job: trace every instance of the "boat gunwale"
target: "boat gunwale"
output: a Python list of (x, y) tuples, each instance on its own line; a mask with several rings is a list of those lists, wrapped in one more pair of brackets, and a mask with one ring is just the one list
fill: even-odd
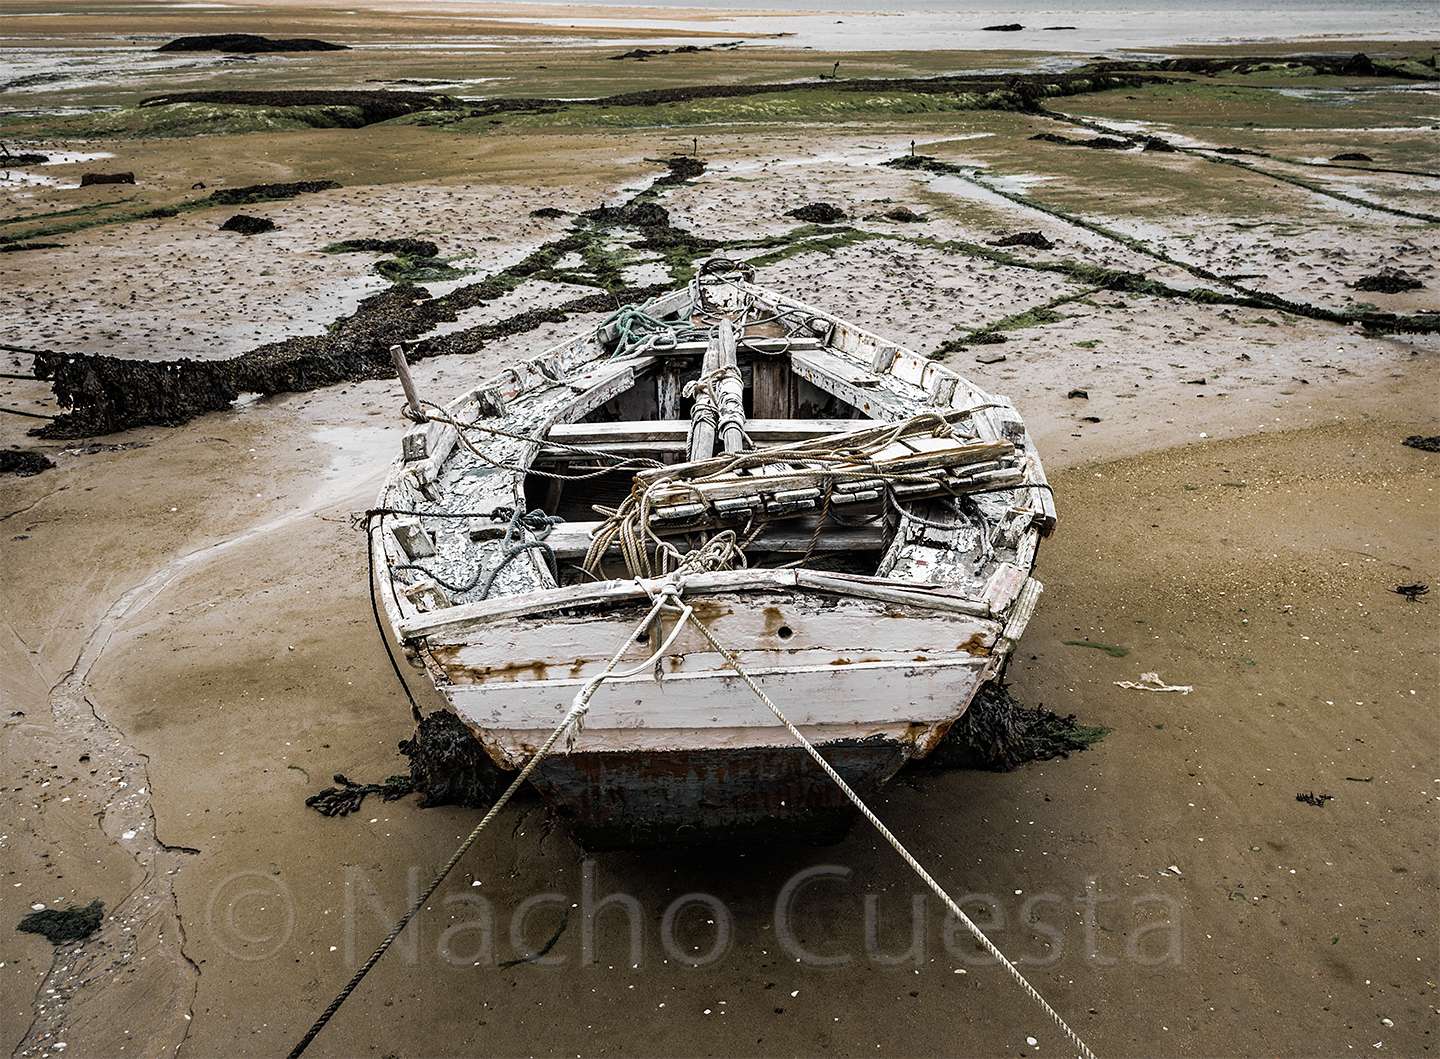
[[(827, 321), (847, 339), (844, 345), (824, 346), (824, 351), (911, 389), (931, 402), (931, 410), (947, 420), (969, 415), (1001, 440), (1008, 420), (989, 413), (1014, 408), (1006, 398), (989, 395), (956, 372), (827, 311), (754, 283), (727, 281), (744, 295), (760, 297), (775, 307), (809, 314)], [(645, 597), (657, 590), (667, 579), (620, 579), (577, 586), (562, 586), (408, 615), (393, 580), (379, 575), (380, 593), (392, 628), (402, 642), (458, 636), (489, 621)], [(794, 588), (872, 599), (1005, 622), (1005, 606), (998, 613), (990, 601), (927, 582), (806, 570), (745, 570), (687, 576), (686, 589), (701, 592), (771, 591)], [(602, 326), (581, 332), (489, 378), (444, 405), (448, 416), (457, 420), (468, 409), (479, 411), (492, 399), (500, 402), (539, 396), (545, 390), (564, 387), (574, 390), (576, 368), (613, 377), (622, 363), (636, 373), (663, 358), (663, 350), (607, 359), (598, 338)], [(423, 493), (453, 451), (459, 433), (455, 426), (430, 422), (411, 428), (443, 446), (443, 453), (430, 446), (425, 461), (395, 460), (383, 488), (382, 499), (398, 490)], [(1019, 421), (1026, 443), (1025, 480), (1012, 488), (1017, 492), (1032, 490), (1040, 496), (1032, 525), (1045, 537), (1053, 523), (1053, 510), (1038, 455)], [(673, 312), (691, 291), (682, 287), (646, 303), (646, 311)], [(391, 545), (383, 533), (371, 533), (377, 574), (389, 568)], [(934, 379), (952, 376), (958, 383), (942, 400)], [(874, 347), (874, 364), (865, 364), (854, 343)], [(957, 408), (952, 402), (963, 395), (980, 408)], [(534, 374), (545, 382), (527, 393), (525, 380)], [(530, 461), (539, 453), (539, 443), (527, 446)], [(893, 420), (875, 419), (873, 426), (893, 424)]]
[[(983, 619), (994, 619), (990, 603), (957, 593), (944, 586), (835, 572), (800, 569), (748, 569), (687, 574), (681, 582), (686, 593), (740, 593), (798, 589), (907, 605)], [(425, 613), (395, 623), (402, 640), (455, 636), (490, 621), (538, 614), (564, 609), (651, 598), (674, 579), (669, 577), (617, 579), (556, 588), (464, 604)]]

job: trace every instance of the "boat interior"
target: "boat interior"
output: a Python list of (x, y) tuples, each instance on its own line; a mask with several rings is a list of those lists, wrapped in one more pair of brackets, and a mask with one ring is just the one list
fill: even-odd
[[(547, 578), (537, 553), (498, 580), (445, 596), (448, 604), (527, 590), (522, 568), (555, 586), (665, 574), (693, 551), (724, 538), (730, 568), (793, 567), (939, 584), (983, 593), (998, 560), (1027, 567), (1036, 536), (1053, 524), (1053, 507), (1025, 428), (1009, 402), (978, 390), (948, 368), (822, 311), (749, 284), (742, 266), (724, 261), (686, 288), (616, 312), (596, 330), (491, 379), (406, 437), (411, 503), (483, 510), (491, 502), (534, 517), (524, 525), (475, 518), (459, 549), (436, 544), (443, 567), (474, 566), (533, 538), (554, 561)], [(397, 522), (396, 535), (414, 531)]]

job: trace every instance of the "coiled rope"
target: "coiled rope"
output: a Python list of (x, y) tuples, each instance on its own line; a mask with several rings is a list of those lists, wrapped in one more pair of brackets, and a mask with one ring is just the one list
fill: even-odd
[[(862, 446), (834, 444), (824, 448), (815, 444), (766, 447), (732, 455), (731, 459), (715, 458), (712, 471), (690, 478), (663, 477), (646, 482), (637, 478), (630, 493), (615, 510), (599, 509), (608, 516), (595, 531), (582, 568), (598, 577), (603, 556), (611, 545), (618, 543), (631, 577), (662, 576), (680, 566), (681, 553), (651, 527), (651, 516), (657, 507), (683, 501), (686, 494), (703, 504), (707, 501), (698, 484), (766, 465), (782, 464), (814, 474), (824, 494), (827, 515), (837, 482), (865, 480), (884, 475), (887, 491), (896, 483), (921, 483), (946, 488), (943, 477), (927, 473), (897, 473), (892, 470), (882, 471), (871, 458), (902, 436), (914, 435), (920, 427), (928, 427), (932, 437), (954, 437), (954, 427), (943, 415), (928, 412), (900, 422)], [(743, 550), (738, 553), (739, 564), (745, 565)], [(818, 531), (806, 556), (813, 550)]]

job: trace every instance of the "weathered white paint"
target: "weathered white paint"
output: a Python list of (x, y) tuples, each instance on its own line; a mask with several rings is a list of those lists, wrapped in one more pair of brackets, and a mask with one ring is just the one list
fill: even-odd
[(999, 562), (995, 567), (986, 585), (984, 595), (993, 613), (998, 614), (1003, 613), (1010, 605), (1028, 577), (1028, 568), (1023, 569), (1010, 562)]
[[(927, 725), (956, 718), (990, 660), (967, 656), (921, 662), (866, 662), (853, 664), (767, 667), (744, 665), (750, 675), (796, 725), (907, 722)], [(672, 674), (657, 682), (650, 674), (608, 681), (593, 697), (585, 726), (597, 729), (773, 727), (774, 716), (732, 670)], [(487, 727), (550, 731), (563, 717), (585, 682), (584, 678), (494, 683), (440, 687), (441, 691), (466, 723)]]
[[(793, 594), (760, 601), (736, 595), (686, 600), (717, 639), (730, 650), (775, 652), (777, 663), (800, 651), (822, 650), (835, 657), (861, 657), (871, 654), (893, 654), (904, 660), (927, 654), (986, 654), (1002, 629), (996, 622), (966, 617), (942, 618), (873, 601), (846, 600), (838, 606), (819, 607), (819, 598)], [(483, 637), (442, 647), (431, 637), (437, 651), (442, 650), (453, 681), (471, 682), (482, 677), (505, 679), (542, 679), (544, 669), (558, 677), (580, 663), (608, 660), (625, 640), (648, 608), (628, 607), (587, 619), (554, 615), (544, 620), (510, 619), (490, 623)], [(711, 650), (705, 640), (692, 626), (681, 631), (668, 654), (683, 655)], [(622, 658), (622, 666), (635, 664), (650, 655), (658, 641), (652, 628), (644, 644), (633, 645)], [(662, 615), (663, 639), (674, 628), (675, 616)], [(456, 674), (459, 668), (471, 671), (467, 677)]]

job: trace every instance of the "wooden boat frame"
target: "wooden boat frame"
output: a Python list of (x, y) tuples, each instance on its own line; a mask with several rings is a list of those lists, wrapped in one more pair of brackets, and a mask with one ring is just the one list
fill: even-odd
[[(487, 380), (410, 430), (381, 494), (382, 531), (371, 534), (379, 593), (394, 633), (503, 771), (521, 767), (644, 616), (679, 554), (728, 532), (754, 566), (684, 572), (683, 595), (711, 632), (862, 795), (876, 791), (906, 760), (927, 754), (965, 710), (980, 685), (998, 676), (1036, 605), (1042, 586), (1030, 576), (1038, 543), (1056, 524), (1053, 500), (1034, 446), (1011, 402), (981, 390), (944, 366), (815, 307), (754, 284), (742, 265), (710, 263), (691, 285), (612, 319)], [(698, 632), (655, 628), (623, 657), (631, 666), (673, 632), (677, 638), (652, 671), (611, 680), (600, 690), (574, 746), (541, 762), (530, 781), (590, 849), (807, 830), (831, 838), (847, 826), (853, 809)], [(555, 524), (521, 515), (538, 505), (552, 514), (578, 486), (575, 470), (622, 456), (654, 458), (657, 467), (594, 476), (631, 489), (629, 570), (617, 577), (616, 549), (604, 547), (620, 516)], [(583, 557), (602, 579), (562, 584), (554, 564)], [(635, 319), (666, 326), (637, 335), (626, 330)], [(837, 526), (841, 508), (870, 516)]]

